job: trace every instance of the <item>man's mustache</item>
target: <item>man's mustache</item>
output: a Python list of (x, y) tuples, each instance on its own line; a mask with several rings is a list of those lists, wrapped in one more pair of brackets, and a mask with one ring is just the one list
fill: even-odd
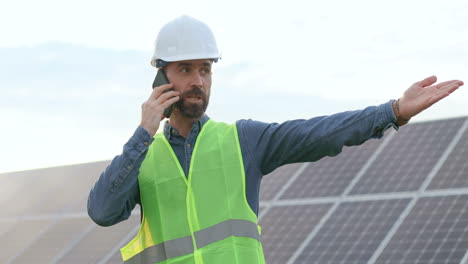
[(190, 90), (185, 92), (180, 95), (180, 98), (185, 98), (191, 96), (198, 96), (202, 98), (206, 98), (206, 95), (202, 89), (198, 87), (195, 87)]

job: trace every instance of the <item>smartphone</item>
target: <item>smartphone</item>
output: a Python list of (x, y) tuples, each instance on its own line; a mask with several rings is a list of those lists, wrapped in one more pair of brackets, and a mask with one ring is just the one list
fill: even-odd
[[(164, 72), (164, 70), (160, 69), (159, 68), (155, 78), (152, 87), (154, 88), (166, 84), (170, 83), (169, 82)], [(174, 103), (164, 110), (164, 116), (167, 118), (169, 118), (173, 110), (175, 103)], [(172, 88), (164, 91), (165, 94), (165, 92), (174, 91), (174, 89)]]

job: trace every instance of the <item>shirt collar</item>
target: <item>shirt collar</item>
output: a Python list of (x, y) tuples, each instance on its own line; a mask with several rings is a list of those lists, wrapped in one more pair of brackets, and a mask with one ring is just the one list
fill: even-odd
[[(175, 128), (169, 124), (168, 120), (167, 119), (164, 125), (164, 135), (166, 138), (166, 139), (170, 140), (172, 137), (180, 135), (176, 128)], [(210, 118), (205, 114), (198, 120), (193, 123), (192, 127), (192, 131), (196, 131), (198, 133), (201, 129), (202, 127)]]

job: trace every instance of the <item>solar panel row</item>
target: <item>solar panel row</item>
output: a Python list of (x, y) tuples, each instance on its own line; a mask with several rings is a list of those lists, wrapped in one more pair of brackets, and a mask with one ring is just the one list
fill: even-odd
[[(316, 163), (286, 165), (264, 177), (261, 190), (261, 219), (263, 244), (268, 263), (459, 263), (467, 257), (468, 241), (468, 171), (466, 163), (468, 159), (468, 141), (467, 118), (452, 119), (412, 124), (401, 128), (398, 133), (388, 133), (383, 140), (371, 140), (360, 147), (345, 148), (339, 156), (332, 158), (324, 158)], [(4, 174), (0, 174), (2, 184), (0, 194), (0, 239), (1, 246), (0, 263), (120, 263), (119, 248), (130, 240), (137, 232), (140, 215), (134, 214), (129, 220), (108, 228), (98, 227), (86, 217), (86, 198), (91, 187), (108, 162), (103, 162)]]
[[(301, 231), (313, 236), (304, 241), (308, 244), (303, 246), (296, 252), (281, 252), (281, 248), (266, 251), (267, 257), (274, 260), (281, 259), (280, 263), (286, 263), (283, 256), (288, 255), (289, 263), (367, 263), (371, 257), (376, 257), (375, 251), (399, 218), (404, 219), (402, 215), (410, 199), (401, 199), (394, 214), (379, 216), (377, 210), (367, 212), (362, 210), (371, 210), (373, 203), (385, 212), (393, 212), (385, 205), (396, 201), (381, 200), (390, 193), (401, 192), (416, 195), (445, 150), (451, 153), (447, 159), (442, 161), (444, 165), (432, 180), (431, 187), (443, 177), (445, 182), (456, 179), (462, 184), (447, 187), (456, 188), (465, 187), (464, 183), (468, 180), (463, 165), (454, 166), (454, 163), (468, 160), (467, 143), (466, 117), (442, 121), (421, 123), (401, 128), (397, 137), (392, 138), (384, 150), (365, 172), (347, 196), (336, 199), (337, 207), (330, 207), (333, 211), (324, 220), (324, 224), (319, 226), (319, 230), (310, 229)], [(366, 146), (373, 154), (382, 141), (370, 145), (372, 141), (359, 148), (346, 149), (336, 158), (326, 158), (317, 163), (309, 165), (278, 201), (271, 201), (267, 204), (275, 211), (289, 199), (291, 206), (305, 202), (320, 203), (321, 198), (312, 199), (317, 196), (321, 197), (329, 195), (340, 197), (349, 185), (350, 179), (341, 189), (335, 187), (348, 178), (353, 179), (364, 164), (354, 152), (359, 152), (360, 155), (366, 155)], [(448, 263), (459, 263), (468, 247), (460, 247), (456, 254), (444, 255)], [(266, 215), (263, 222), (272, 228), (266, 230), (264, 236), (268, 237), (267, 230), (274, 230), (278, 237), (289, 237), (295, 230), (281, 233), (274, 224), (266, 222), (271, 216)], [(359, 210), (359, 203), (355, 202), (341, 203), (364, 194), (369, 201)], [(437, 258), (430, 260), (423, 258), (423, 262), (412, 258), (405, 263), (439, 263)], [(361, 227), (369, 228), (371, 235), (381, 234), (377, 239), (366, 234)], [(388, 263), (397, 263), (395, 259), (401, 259), (402, 263), (406, 260), (398, 256), (389, 258)], [(397, 234), (406, 232), (406, 227), (403, 223), (397, 230)], [(357, 223), (356, 232), (350, 230), (348, 219), (352, 224)], [(453, 140), (458, 142), (454, 150), (447, 149)], [(461, 138), (455, 138), (456, 134), (461, 132), (462, 128), (464, 132)], [(339, 171), (346, 166), (352, 167), (349, 171)], [(417, 231), (421, 233), (431, 233), (430, 229)], [(468, 234), (463, 232), (459, 234), (467, 240)], [(379, 254), (386, 254), (388, 250), (386, 246)], [(449, 168), (461, 168), (454, 173)], [(345, 204), (354, 210), (345, 210)], [(276, 243), (266, 239), (265, 244)], [(353, 219), (353, 212), (357, 212), (356, 217), (362, 217)], [(332, 178), (338, 174), (345, 177)], [(355, 168), (349, 165), (355, 161)], [(280, 224), (287, 220), (278, 220)], [(449, 190), (445, 195), (452, 195)], [(468, 205), (468, 198), (463, 200)], [(382, 261), (383, 256), (377, 260)], [(412, 237), (406, 237), (407, 241)], [(325, 245), (330, 245), (328, 249)]]

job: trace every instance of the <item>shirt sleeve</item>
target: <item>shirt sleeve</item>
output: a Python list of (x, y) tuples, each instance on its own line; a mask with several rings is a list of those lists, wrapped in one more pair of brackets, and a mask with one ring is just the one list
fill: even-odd
[(385, 130), (391, 127), (398, 128), (392, 106), (393, 100), (389, 102), (378, 106), (371, 106), (361, 110), (344, 112), (327, 116), (322, 116), (309, 119), (291, 120), (280, 124), (276, 123), (266, 123), (250, 120), (238, 120), (239, 131), (246, 140), (247, 152), (258, 166), (264, 176), (282, 165), (291, 163), (316, 161), (326, 156), (335, 156), (342, 151), (343, 146), (350, 146), (359, 145), (372, 138), (381, 138)]
[(139, 169), (146, 155), (149, 146), (153, 140), (150, 134), (143, 128), (140, 125), (126, 144), (124, 145), (122, 153), (114, 158), (110, 164), (102, 173), (89, 193), (87, 205), (88, 210), (88, 214), (93, 221), (99, 225), (104, 226), (110, 226), (129, 218), (132, 211), (137, 203), (140, 203), (138, 180)]

